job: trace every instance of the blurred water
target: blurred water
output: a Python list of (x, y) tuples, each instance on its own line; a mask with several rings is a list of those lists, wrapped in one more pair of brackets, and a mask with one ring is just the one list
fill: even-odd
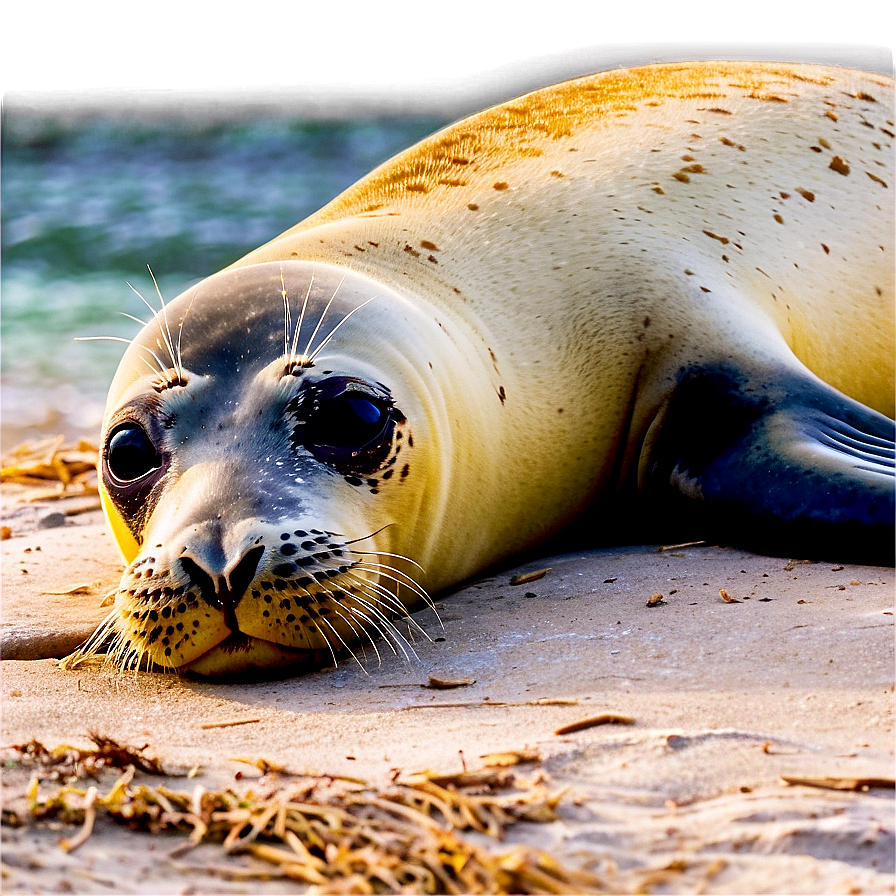
[(431, 117), (315, 122), (256, 119), (233, 123), (191, 124), (182, 117), (136, 125), (111, 117), (90, 118), (74, 124), (4, 115), (2, 137), (2, 302), (0, 306), (3, 447), (7, 449), (23, 438), (59, 432), (96, 437), (107, 387), (124, 347), (115, 342), (74, 342), (75, 337), (104, 335), (133, 336), (137, 325), (117, 313), (123, 311), (145, 318), (145, 308), (127, 282), (149, 297), (155, 291), (146, 266), (150, 265), (168, 299), (306, 217), (381, 162), (441, 126), (445, 121)]

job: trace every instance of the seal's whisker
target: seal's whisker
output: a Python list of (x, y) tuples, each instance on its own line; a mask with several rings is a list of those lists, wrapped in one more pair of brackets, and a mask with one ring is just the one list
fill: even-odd
[[(355, 579), (356, 584), (351, 593), (352, 599), (360, 604), (370, 612), (375, 613), (380, 620), (387, 626), (391, 625), (386, 616), (381, 611), (379, 607), (383, 605), (376, 594), (366, 595), (364, 589), (365, 582)], [(377, 625), (377, 629), (384, 638), (388, 639), (387, 634)], [(371, 624), (375, 624), (373, 619), (370, 619)]]
[(433, 612), (442, 628), (444, 627), (432, 597), (410, 577), (401, 571), (387, 565), (370, 561), (362, 561), (355, 564), (355, 568), (376, 573), (385, 579), (395, 582), (397, 586), (405, 585), (427, 608)]
[(302, 360), (312, 361), (314, 356), (309, 357), (309, 352), (315, 338), (334, 300), (346, 278), (347, 274), (344, 274), (342, 278), (331, 295), (309, 339), (302, 356)]
[(180, 360), (174, 348), (174, 341), (171, 332), (167, 312), (167, 307), (156, 279), (151, 267), (147, 263), (147, 269), (151, 277), (160, 301), (162, 321), (163, 323), (163, 337), (170, 354), (173, 367), (178, 378), (182, 378), (182, 371), (180, 367)]
[(428, 634), (413, 617), (399, 597), (383, 586), (349, 574), (350, 579), (372, 592), (372, 596), (397, 617), (404, 618), (425, 637), (431, 640)]
[(109, 341), (120, 342), (129, 345), (136, 345), (141, 350), (148, 352), (153, 358), (158, 366), (158, 371), (153, 370), (164, 375), (169, 368), (161, 360), (152, 349), (144, 345), (136, 343), (135, 340), (124, 337), (116, 336), (92, 336), (90, 337), (76, 337), (75, 341)]
[[(336, 638), (355, 661), (366, 675), (367, 671), (364, 666), (335, 627), (325, 618), (321, 617), (321, 621), (326, 624)], [(327, 637), (321, 630), (322, 637)], [(334, 664), (335, 662), (335, 653), (334, 655)], [(333, 652), (331, 646), (331, 654)], [(316, 619), (314, 624), (317, 624)], [(318, 625), (319, 632), (320, 629)], [(329, 644), (329, 639), (327, 639)]]
[[(393, 620), (386, 617), (382, 610), (385, 609), (394, 614), (394, 618), (403, 620), (408, 624), (409, 633), (415, 628), (427, 641), (432, 641), (431, 637), (407, 611), (400, 603), (396, 609), (395, 598), (388, 591), (382, 594), (371, 585), (360, 580), (357, 587), (374, 603), (370, 608), (389, 626), (391, 637), (399, 639), (413, 651), (413, 647), (397, 628)], [(384, 599), (384, 595), (391, 598), (391, 602)], [(365, 599), (364, 606), (371, 606)], [(402, 646), (402, 653), (406, 652)], [(413, 654), (416, 660), (416, 653)]]
[[(146, 652), (143, 648), (135, 647), (129, 654), (126, 662), (125, 671), (131, 671), (135, 679), (138, 677), (140, 672), (142, 662), (146, 657)], [(151, 665), (147, 662), (147, 671)]]
[[(312, 617), (311, 622), (317, 630), (319, 634), (326, 644), (328, 649), (329, 649), (334, 666), (338, 668), (338, 661), (332, 644), (328, 636), (320, 627), (317, 621), (317, 619)], [(315, 600), (314, 596), (306, 591), (309, 595), (309, 598), (313, 601)]]
[[(388, 640), (376, 623), (368, 617), (366, 613), (351, 606), (344, 606), (337, 603), (336, 615), (352, 629), (359, 641), (363, 634), (376, 656), (378, 666), (382, 666), (382, 658), (370, 629), (374, 628), (384, 639), (388, 644)], [(366, 648), (362, 642), (361, 646), (366, 660)], [(360, 622), (357, 628), (355, 624), (355, 620), (351, 617), (356, 617)]]
[[(411, 564), (419, 569), (422, 573), (426, 572), (425, 568), (412, 559), (404, 555), (400, 554), (383, 551), (359, 551), (351, 548), (352, 553), (359, 555), (371, 555), (395, 558)], [(388, 527), (385, 526), (368, 536), (361, 538), (343, 542), (343, 544), (347, 546), (372, 537)]]
[(139, 671), (140, 664), (145, 652), (138, 644), (132, 643), (124, 638), (119, 636), (118, 640), (113, 649), (108, 656), (113, 665), (124, 672), (132, 671), (136, 673)]
[(308, 364), (312, 363), (318, 355), (332, 339), (341, 326), (347, 322), (356, 312), (374, 300), (378, 296), (373, 296), (351, 310), (345, 316), (333, 329), (320, 345), (314, 351), (307, 359)]
[(287, 359), (287, 365), (288, 367), (292, 359), (289, 353), (289, 334), (291, 330), (291, 318), (287, 291), (285, 285), (285, 277), (282, 264), (280, 270), (281, 293), (284, 309), (284, 355)]
[(177, 368), (178, 376), (183, 380), (183, 369), (182, 354), (181, 350), (184, 327), (186, 320), (189, 315), (198, 292), (198, 290), (193, 295), (185, 312), (178, 325), (178, 336), (176, 348)]
[(299, 364), (300, 361), (304, 362), (305, 356), (303, 355), (301, 359), (297, 356), (297, 347), (299, 338), (304, 322), (305, 314), (312, 289), (314, 281), (314, 275), (312, 274), (305, 294), (303, 300), (298, 321), (293, 336), (292, 344), (288, 357), (288, 363), (290, 366), (294, 364)]
[[(379, 635), (395, 656), (399, 656), (399, 649), (406, 660), (409, 659), (407, 652), (401, 644), (401, 634), (383, 622), (378, 622), (374, 609), (365, 605), (348, 607), (347, 611), (361, 619), (365, 625), (365, 630), (372, 629)], [(382, 658), (368, 630), (367, 634), (378, 658), (378, 665), (382, 667)], [(359, 603), (364, 603), (356, 596)]]
[(303, 325), (308, 303), (314, 280), (314, 275), (312, 274), (309, 284), (304, 297), (299, 319), (296, 329), (293, 346), (293, 355), (295, 358), (295, 352), (297, 347), (298, 339), (300, 333)]
[(385, 570), (392, 575), (384, 576), (408, 588), (415, 593), (418, 597), (429, 605), (431, 603), (431, 599), (427, 592), (411, 577), (402, 571), (396, 568), (383, 563), (369, 560), (360, 560), (354, 565), (359, 568), (377, 572), (381, 570)]
[(113, 639), (119, 637), (114, 627), (118, 616), (117, 610), (113, 609), (101, 622), (87, 640), (61, 661), (60, 667), (64, 669), (72, 669), (84, 661), (98, 655), (111, 645)]
[[(321, 583), (322, 592), (316, 593), (311, 598), (321, 605), (328, 601), (339, 615), (345, 606), (340, 602), (339, 596), (340, 592), (332, 590), (329, 586)], [(366, 633), (358, 629), (345, 619), (356, 636), (362, 633)], [(309, 594), (311, 593), (306, 589), (303, 589)]]
[(148, 322), (141, 319), (127, 312), (119, 312), (120, 315), (125, 317), (137, 323), (143, 327), (147, 327)]
[[(392, 620), (384, 615), (376, 604), (376, 597), (373, 604), (355, 593), (355, 598), (365, 609), (371, 615), (367, 617), (369, 621), (383, 637), (385, 641), (397, 657), (399, 649), (405, 660), (410, 660), (412, 655), (415, 660), (419, 660), (412, 646), (397, 628)], [(412, 621), (409, 617), (402, 617)], [(409, 649), (411, 656), (407, 653)]]
[[(163, 375), (170, 367), (174, 367), (179, 376), (180, 372), (176, 367), (176, 360), (174, 354), (173, 343), (170, 338), (170, 332), (168, 326), (166, 309), (163, 300), (162, 305), (161, 312), (153, 307), (149, 302), (131, 283), (126, 281), (128, 286), (141, 300), (151, 312), (155, 321), (161, 318), (162, 324), (162, 336), (171, 360), (171, 365), (159, 364)], [(152, 277), (152, 272), (150, 268), (150, 274)], [(155, 284), (155, 279), (153, 276), (153, 281)], [(158, 287), (156, 283), (157, 292)]]
[(403, 616), (408, 615), (407, 608), (396, 594), (383, 585), (377, 582), (373, 582), (363, 577), (360, 577), (350, 572), (346, 574), (347, 578), (368, 590), (372, 595), (376, 595), (389, 610), (397, 616)]
[[(326, 593), (327, 597), (333, 605), (337, 616), (345, 622), (359, 640), (362, 635), (366, 638), (377, 657), (378, 665), (382, 665), (382, 659), (375, 642), (369, 630), (372, 625), (385, 638), (384, 634), (375, 623), (367, 617), (365, 613), (361, 612), (356, 613), (354, 608), (350, 605), (341, 603), (333, 593), (328, 590)], [(349, 617), (355, 615), (360, 617), (360, 626), (356, 626), (354, 620)], [(360, 600), (354, 592), (350, 595), (353, 600)]]

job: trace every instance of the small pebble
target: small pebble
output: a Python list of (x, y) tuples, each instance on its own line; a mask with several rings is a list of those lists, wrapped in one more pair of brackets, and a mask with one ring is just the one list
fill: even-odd
[(38, 522), (38, 528), (43, 529), (57, 528), (65, 525), (66, 521), (66, 517), (64, 513), (58, 512), (53, 512), (41, 518)]

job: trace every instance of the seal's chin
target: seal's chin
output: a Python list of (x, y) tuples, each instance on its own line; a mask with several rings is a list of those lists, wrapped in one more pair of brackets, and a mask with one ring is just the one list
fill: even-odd
[(229, 635), (226, 639), (191, 662), (177, 669), (177, 673), (193, 678), (221, 681), (274, 679), (308, 671), (320, 665), (331, 654), (326, 650), (314, 650), (290, 648), (237, 632)]

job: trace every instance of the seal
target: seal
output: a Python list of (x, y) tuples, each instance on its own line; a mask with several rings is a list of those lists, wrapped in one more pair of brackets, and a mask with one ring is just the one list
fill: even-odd
[(85, 653), (114, 638), (111, 654), (123, 668), (149, 663), (199, 676), (275, 675), (300, 670), (358, 642), (407, 650), (394, 618), (416, 603), (566, 531), (595, 543), (626, 537), (706, 538), (775, 554), (892, 563), (894, 540), (894, 324), (893, 81), (880, 75), (809, 65), (696, 62), (612, 71), (540, 90), (453, 125), (386, 163), (302, 223), (162, 307), (126, 351), (110, 391), (103, 435), (101, 490), (109, 522), (128, 564), (112, 613)]

